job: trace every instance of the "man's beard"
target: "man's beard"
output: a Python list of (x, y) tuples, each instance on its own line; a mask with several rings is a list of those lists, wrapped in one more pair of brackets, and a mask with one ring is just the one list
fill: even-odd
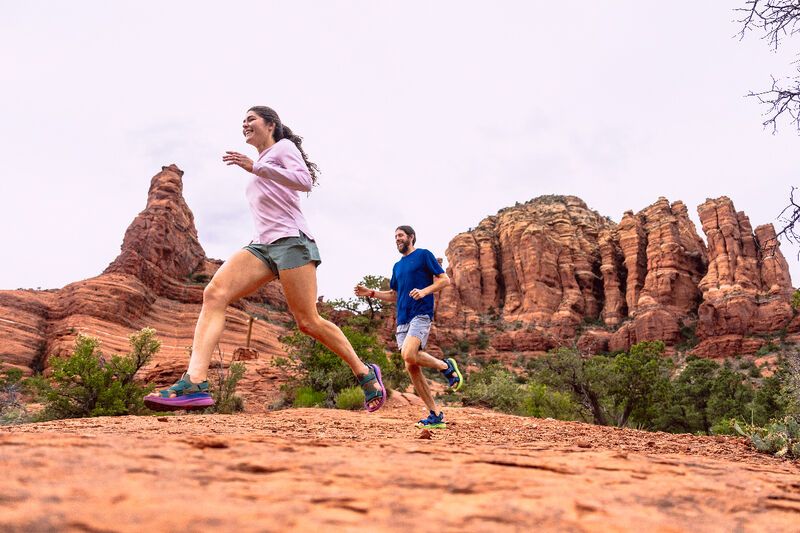
[(401, 254), (405, 254), (408, 250), (409, 247), (409, 243), (408, 242), (404, 242), (398, 245), (398, 250)]

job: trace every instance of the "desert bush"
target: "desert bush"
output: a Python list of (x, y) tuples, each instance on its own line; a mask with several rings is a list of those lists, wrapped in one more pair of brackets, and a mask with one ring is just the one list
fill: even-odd
[(299, 408), (306, 407), (318, 407), (324, 405), (326, 398), (326, 394), (323, 392), (316, 391), (310, 387), (306, 386), (301, 386), (294, 391), (294, 398), (292, 405)]
[[(217, 365), (213, 373), (211, 373), (209, 382), (210, 390), (215, 400), (214, 405), (208, 408), (206, 412), (211, 413), (230, 414), (236, 412), (240, 412), (244, 410), (244, 400), (236, 394), (236, 389), (246, 370), (246, 366), (240, 362), (232, 362), (226, 370), (222, 364)], [(220, 358), (222, 359), (221, 351)]]
[(530, 381), (545, 384), (553, 390), (570, 395), (575, 403), (581, 406), (589, 416), (588, 420), (600, 425), (608, 425), (614, 416), (611, 392), (617, 378), (612, 369), (613, 359), (605, 356), (583, 357), (575, 349), (561, 348), (550, 352), (544, 356), (531, 360), (526, 364)]
[(520, 409), (522, 398), (520, 385), (512, 374), (498, 363), (492, 363), (478, 371), (471, 373), (470, 378), (464, 385), (462, 403), (467, 406), (481, 406), (509, 413), (517, 413)]
[(756, 355), (759, 356), (763, 356), (776, 351), (780, 348), (772, 342), (768, 342), (768, 343), (762, 346), (757, 350)]
[(27, 410), (22, 400), (22, 395), (25, 385), (22, 371), (15, 368), (11, 368), (0, 373), (0, 425), (7, 425), (21, 423), (27, 420), (28, 416)]
[(539, 418), (551, 418), (561, 420), (584, 420), (581, 407), (576, 403), (571, 396), (562, 392), (553, 390), (542, 384), (531, 382), (522, 391), (522, 396), (518, 411), (522, 416), (531, 416)]
[(483, 350), (489, 347), (490, 343), (490, 337), (485, 331), (481, 330), (479, 333), (477, 340), (477, 348)]
[(616, 424), (621, 427), (628, 425), (629, 420), (638, 427), (652, 427), (660, 413), (660, 405), (669, 394), (672, 359), (663, 357), (664, 343), (660, 341), (639, 342), (632, 346), (628, 353), (623, 353), (614, 357), (611, 367), (615, 378), (610, 384), (609, 393), (612, 399), (616, 416)]
[[(302, 387), (307, 387), (314, 391), (324, 394), (323, 406), (334, 407), (336, 395), (341, 391), (354, 386), (355, 378), (349, 366), (334, 353), (320, 343), (297, 330), (291, 334), (283, 338), (282, 342), (287, 346), (287, 357), (276, 359), (276, 365), (285, 371), (288, 381), (283, 393), (290, 397), (295, 396), (294, 391)], [(376, 363), (381, 367), (384, 383), (389, 388), (402, 390), (410, 383), (410, 379), (395, 357), (391, 362), (387, 357), (384, 346), (380, 342), (375, 333), (361, 330), (345, 325), (341, 330), (348, 339), (356, 352), (365, 363)]]
[(335, 401), (336, 408), (348, 410), (358, 410), (363, 409), (365, 396), (361, 388), (359, 387), (350, 387), (340, 391), (337, 395)]
[(130, 335), (131, 352), (126, 356), (115, 355), (108, 361), (99, 350), (99, 341), (91, 336), (78, 335), (72, 356), (67, 358), (55, 358), (51, 361), (52, 373), (49, 377), (38, 376), (30, 380), (32, 386), (45, 405), (38, 418), (48, 420), (52, 419), (132, 414), (144, 411), (143, 398), (153, 386), (142, 386), (134, 381), (134, 376), (152, 357), (160, 349), (160, 342), (155, 337), (155, 329), (145, 328)]
[(800, 459), (800, 424), (795, 416), (787, 416), (782, 419), (773, 422), (762, 428), (735, 423), (734, 427), (737, 433), (750, 438), (752, 446), (760, 452), (769, 454), (779, 457), (784, 457), (794, 459)]
[(791, 298), (791, 304), (792, 308), (796, 311), (800, 310), (800, 290), (795, 290)]

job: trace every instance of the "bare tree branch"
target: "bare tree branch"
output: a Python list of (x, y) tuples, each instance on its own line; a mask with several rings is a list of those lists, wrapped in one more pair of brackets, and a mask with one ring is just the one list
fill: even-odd
[[(779, 244), (780, 239), (784, 239), (790, 243), (800, 243), (800, 229), (796, 229), (796, 225), (800, 222), (800, 206), (794, 198), (794, 192), (798, 189), (792, 185), (789, 198), (789, 205), (786, 206), (777, 217), (781, 224), (781, 228), (777, 233), (775, 237), (769, 239), (763, 243), (758, 243), (763, 258), (774, 256), (776, 250)], [(800, 259), (800, 251), (798, 251), (798, 259)]]
[(756, 98), (762, 104), (769, 106), (769, 109), (762, 115), (766, 117), (762, 125), (766, 128), (771, 126), (773, 135), (777, 130), (777, 122), (778, 118), (785, 114), (790, 118), (790, 123), (794, 124), (800, 134), (800, 80), (794, 79), (795, 86), (789, 89), (783, 88), (779, 86), (777, 81), (773, 76), (772, 81), (772, 85), (769, 90), (756, 93), (751, 91), (747, 96)]
[(740, 39), (744, 38), (747, 31), (763, 31), (765, 36), (761, 37), (767, 40), (773, 49), (777, 50), (783, 38), (800, 32), (800, 3), (796, 0), (747, 0), (744, 8), (740, 8), (735, 11), (744, 13), (743, 18), (736, 20), (743, 26), (739, 33)]
[[(768, 41), (770, 47), (776, 52), (785, 37), (800, 33), (800, 0), (746, 0), (745, 7), (736, 9), (742, 16), (736, 21), (742, 25), (738, 38), (743, 39), (749, 30), (763, 33), (762, 38)], [(746, 96), (755, 98), (762, 104), (768, 106), (763, 124), (764, 128), (771, 127), (773, 135), (777, 130), (777, 123), (780, 116), (789, 117), (790, 123), (795, 125), (796, 130), (800, 133), (800, 75), (793, 78), (787, 78), (787, 85), (780, 84), (773, 75), (771, 88), (767, 91), (751, 92)]]

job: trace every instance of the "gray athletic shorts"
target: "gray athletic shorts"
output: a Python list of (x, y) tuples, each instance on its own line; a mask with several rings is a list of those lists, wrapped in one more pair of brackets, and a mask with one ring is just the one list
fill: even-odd
[(300, 232), (300, 236), (294, 237), (285, 237), (277, 240), (270, 244), (261, 244), (251, 243), (243, 248), (248, 251), (264, 262), (269, 269), (279, 278), (279, 271), (301, 267), (313, 261), (317, 267), (321, 262), (319, 251), (315, 242), (307, 237), (304, 233)]
[(402, 349), (403, 344), (407, 336), (417, 337), (420, 341), (420, 347), (425, 348), (431, 328), (432, 322), (431, 318), (426, 315), (418, 315), (413, 318), (410, 323), (397, 326), (396, 337), (398, 349)]

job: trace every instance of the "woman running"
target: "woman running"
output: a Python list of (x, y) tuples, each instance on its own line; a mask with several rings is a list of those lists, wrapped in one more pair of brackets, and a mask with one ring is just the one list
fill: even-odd
[(300, 208), (300, 192), (309, 192), (317, 179), (317, 165), (309, 161), (301, 146), (302, 138), (294, 134), (271, 108), (263, 106), (249, 108), (243, 122), (243, 132), (246, 142), (258, 150), (258, 159), (254, 161), (245, 155), (231, 151), (225, 153), (222, 160), (228, 165), (236, 165), (252, 174), (246, 193), (256, 228), (255, 240), (234, 254), (217, 271), (204, 291), (202, 308), (196, 325), (188, 370), (173, 386), (147, 396), (144, 403), (154, 411), (206, 407), (214, 403), (209, 391), (207, 375), (212, 354), (224, 329), (226, 307), (232, 302), (254, 292), (264, 284), (279, 277), (290, 310), (300, 330), (319, 341), (340, 357), (350, 366), (365, 394), (365, 408), (372, 413), (385, 403), (386, 393), (379, 366), (362, 362), (339, 327), (318, 315), (316, 268), (321, 262), (317, 246)]

